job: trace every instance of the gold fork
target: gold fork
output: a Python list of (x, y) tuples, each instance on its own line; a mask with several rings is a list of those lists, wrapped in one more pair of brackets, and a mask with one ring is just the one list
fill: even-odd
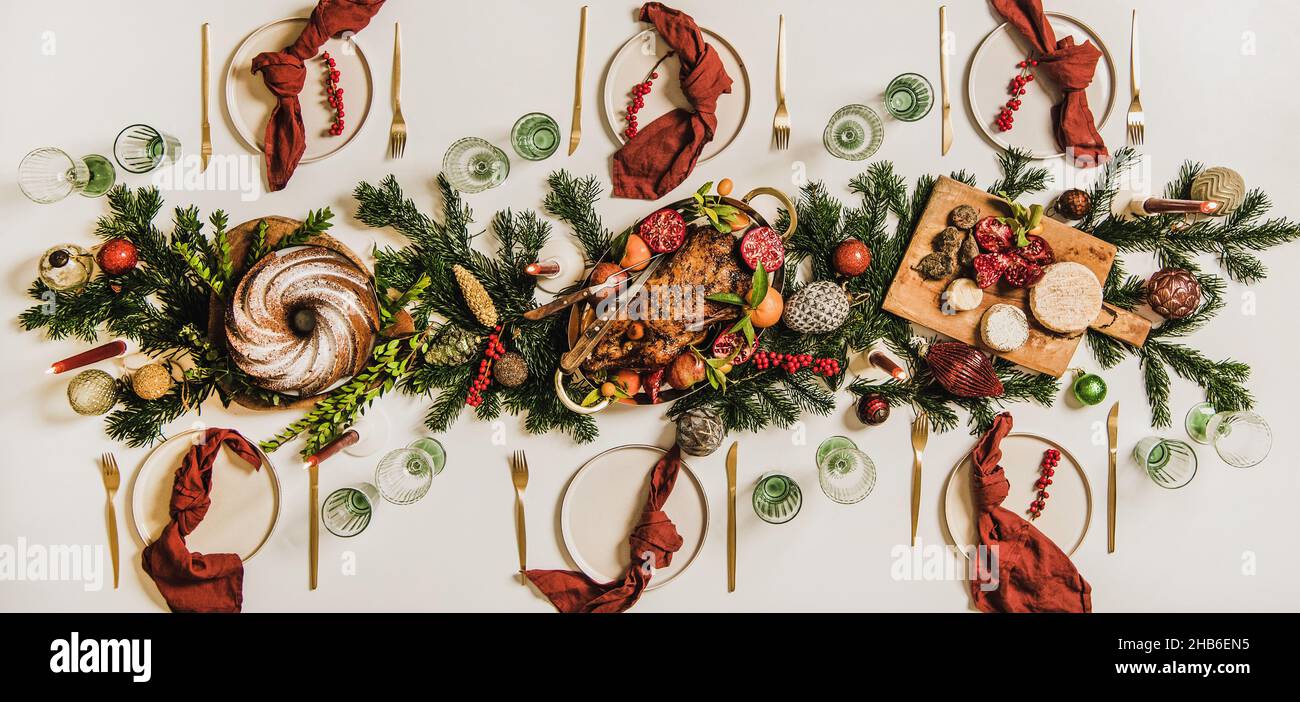
[(110, 453), (103, 453), (101, 460), (101, 467), (103, 480), (107, 493), (107, 516), (110, 552), (113, 570), (114, 589), (118, 589), (119, 579), (119, 555), (116, 512), (113, 500), (120, 485), (120, 475), (115, 457)]
[(777, 52), (777, 90), (778, 104), (773, 123), (773, 138), (776, 148), (784, 150), (788, 148), (791, 124), (789, 113), (786, 106), (785, 97), (786, 67), (785, 54), (786, 36), (784, 18), (782, 14), (779, 20), (779, 34)]
[(401, 85), (401, 44), (400, 23), (395, 23), (393, 70), (392, 78), (393, 82), (393, 118), (390, 131), (388, 155), (390, 159), (399, 159), (403, 157), (407, 134), (407, 128), (402, 114), (400, 97)]
[(1140, 77), (1138, 29), (1136, 11), (1134, 9), (1132, 18), (1131, 41), (1131, 55), (1130, 59), (1132, 99), (1127, 116), (1127, 136), (1130, 143), (1136, 145), (1144, 145), (1144, 113), (1140, 98)]
[(528, 483), (528, 469), (525, 452), (516, 450), (513, 455), (511, 463), (512, 480), (516, 493), (515, 516), (520, 572), (526, 571), (526, 525), (524, 507), (524, 492)]
[(914, 460), (912, 476), (911, 507), (911, 545), (915, 547), (920, 503), (923, 452), (928, 442), (929, 425), (927, 413), (920, 411), (912, 424), (911, 438), (914, 454)]

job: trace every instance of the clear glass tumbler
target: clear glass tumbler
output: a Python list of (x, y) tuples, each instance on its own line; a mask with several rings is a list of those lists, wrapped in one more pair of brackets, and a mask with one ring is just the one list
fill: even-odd
[(422, 498), (429, 490), (435, 471), (435, 466), (432, 456), (424, 450), (416, 448), (403, 448), (388, 452), (380, 461), (375, 472), (375, 480), (381, 494), (385, 500), (398, 505), (412, 504)]
[(883, 142), (884, 133), (882, 121), (875, 111), (864, 105), (854, 105), (844, 106), (834, 114), (824, 130), (823, 143), (828, 152), (837, 158), (854, 161), (867, 159), (877, 151)]
[(1182, 441), (1157, 437), (1147, 437), (1138, 442), (1134, 450), (1134, 458), (1144, 469), (1152, 480), (1159, 486), (1171, 489), (1179, 488), (1191, 482), (1197, 471), (1197, 458), (1194, 450), (1190, 445)]
[(450, 184), (459, 191), (465, 193), (477, 193), (495, 187), (505, 181), (509, 173), (509, 160), (504, 152), (483, 139), (475, 137), (465, 137), (453, 143), (444, 156), (442, 169)]
[(115, 160), (125, 171), (136, 174), (147, 173), (167, 163), (172, 162), (179, 158), (181, 145), (177, 138), (144, 124), (133, 124), (123, 129), (116, 138), (113, 151)]
[(367, 483), (355, 486), (340, 488), (330, 493), (323, 502), (321, 510), (321, 518), (326, 529), (337, 536), (346, 538), (355, 536), (363, 532), (371, 522), (374, 510), (379, 500), (379, 494), (375, 486)]
[(790, 521), (799, 513), (802, 503), (801, 489), (789, 476), (776, 472), (770, 472), (761, 476), (753, 492), (752, 503), (757, 516), (764, 521), (773, 524), (782, 524)]
[(106, 193), (115, 184), (116, 174), (112, 162), (103, 156), (91, 154), (76, 160), (60, 149), (51, 147), (42, 147), (29, 153), (20, 161), (17, 180), (22, 193), (35, 203), (49, 204), (62, 200), (74, 191), (88, 197), (97, 197)]

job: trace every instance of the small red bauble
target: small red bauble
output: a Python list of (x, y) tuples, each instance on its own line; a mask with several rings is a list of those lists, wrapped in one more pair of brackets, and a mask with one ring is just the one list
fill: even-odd
[(138, 254), (136, 246), (128, 240), (123, 238), (115, 238), (107, 241), (99, 250), (96, 257), (99, 267), (108, 275), (122, 275), (134, 269), (138, 262)]
[(870, 393), (861, 398), (856, 408), (857, 419), (867, 425), (874, 426), (882, 424), (887, 420), (890, 414), (890, 405), (882, 396), (876, 393)]
[(871, 251), (865, 243), (857, 239), (848, 239), (838, 245), (834, 253), (833, 260), (834, 267), (839, 274), (848, 277), (856, 277), (865, 272), (871, 263)]

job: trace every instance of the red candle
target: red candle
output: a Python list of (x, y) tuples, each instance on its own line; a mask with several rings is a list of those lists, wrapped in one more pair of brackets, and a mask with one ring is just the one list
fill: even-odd
[(56, 374), (86, 366), (103, 360), (125, 354), (127, 347), (126, 341), (116, 340), (55, 362), (47, 369), (46, 374)]
[(874, 351), (869, 354), (868, 359), (871, 364), (876, 367), (887, 373), (893, 378), (900, 381), (904, 381), (908, 379), (909, 375), (907, 371), (892, 360), (888, 355), (881, 351)]
[(561, 267), (559, 262), (555, 258), (545, 260), (529, 264), (525, 267), (525, 272), (529, 275), (551, 278), (558, 276), (561, 272)]
[(1197, 213), (1207, 215), (1213, 215), (1219, 209), (1220, 203), (1213, 201), (1187, 200), (1159, 198), (1151, 197), (1141, 203), (1140, 208), (1146, 214), (1187, 213)]
[(357, 443), (361, 436), (355, 429), (349, 429), (314, 454), (306, 458), (303, 468), (309, 468), (318, 465), (342, 450)]

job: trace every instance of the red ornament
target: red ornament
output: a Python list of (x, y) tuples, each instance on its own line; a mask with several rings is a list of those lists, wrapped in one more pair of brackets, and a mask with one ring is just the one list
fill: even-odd
[(1055, 449), (1047, 449), (1040, 464), (1040, 478), (1035, 482), (1036, 497), (1029, 506), (1028, 512), (1032, 519), (1036, 519), (1045, 507), (1047, 499), (1051, 496), (1045, 489), (1053, 483), (1052, 477), (1055, 472), (1055, 467), (1059, 464), (1060, 452)]
[(1005, 390), (988, 357), (970, 345), (955, 341), (934, 343), (924, 357), (936, 381), (953, 395), (966, 398), (1001, 397)]
[(123, 238), (114, 238), (105, 242), (98, 252), (96, 257), (99, 267), (108, 275), (116, 276), (124, 274), (134, 269), (138, 262), (138, 252), (136, 246), (128, 240)]
[(848, 239), (838, 245), (834, 253), (833, 260), (834, 267), (839, 274), (848, 277), (855, 277), (865, 273), (871, 262), (871, 252), (869, 247), (863, 242), (857, 239)]
[(870, 393), (861, 398), (856, 408), (857, 419), (867, 425), (872, 426), (883, 424), (888, 418), (890, 414), (890, 405), (882, 396), (876, 393)]

